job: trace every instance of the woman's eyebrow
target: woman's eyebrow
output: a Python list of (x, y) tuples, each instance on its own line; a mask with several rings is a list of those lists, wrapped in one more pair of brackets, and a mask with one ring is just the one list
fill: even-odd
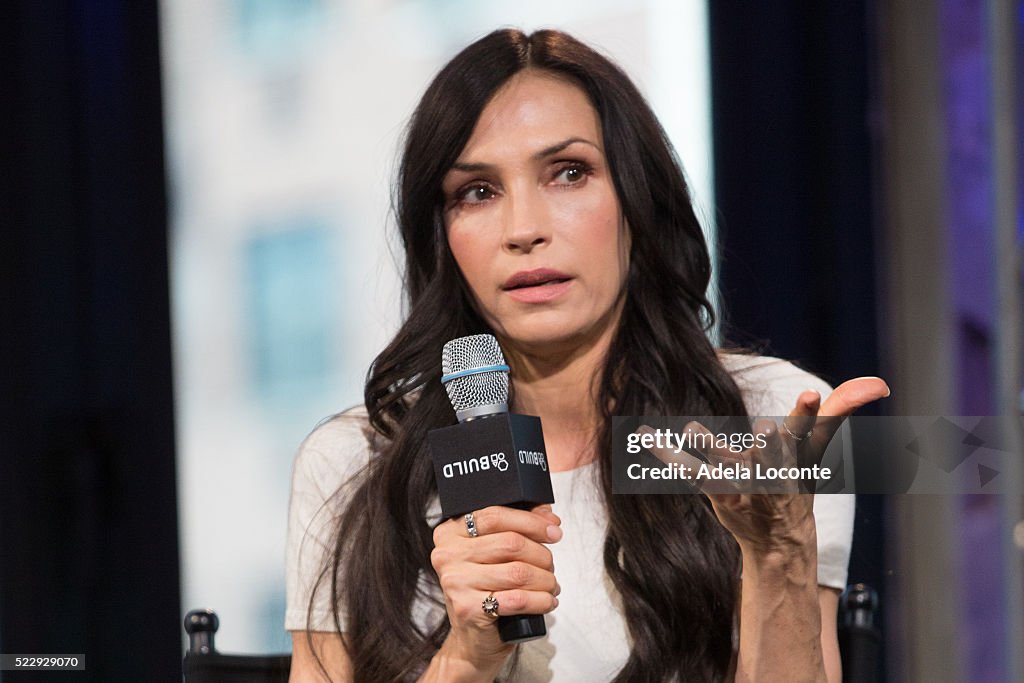
[(533, 160), (540, 160), (546, 157), (560, 152), (575, 143), (583, 143), (594, 147), (596, 150), (601, 151), (600, 147), (596, 144), (584, 138), (576, 137), (572, 137), (541, 150), (533, 155)]
[[(584, 138), (577, 137), (573, 137), (547, 147), (532, 155), (532, 159), (536, 161), (560, 152), (572, 145), (576, 143), (581, 143), (586, 144), (594, 148), (600, 152), (601, 148), (593, 142)], [(467, 172), (476, 172), (489, 171), (493, 169), (495, 165), (484, 163), (469, 163), (457, 162), (452, 165), (452, 169)]]

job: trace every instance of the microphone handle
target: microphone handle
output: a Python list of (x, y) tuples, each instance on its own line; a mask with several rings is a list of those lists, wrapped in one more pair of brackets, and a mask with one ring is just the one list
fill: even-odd
[[(497, 626), (501, 640), (507, 643), (520, 643), (544, 637), (547, 633), (544, 615), (512, 615), (510, 616), (499, 616), (497, 620)], [(533, 506), (524, 503), (507, 506), (518, 509), (529, 510)]]
[(497, 626), (501, 640), (507, 643), (520, 643), (540, 638), (546, 636), (546, 625), (543, 615), (515, 615), (511, 616), (498, 616)]

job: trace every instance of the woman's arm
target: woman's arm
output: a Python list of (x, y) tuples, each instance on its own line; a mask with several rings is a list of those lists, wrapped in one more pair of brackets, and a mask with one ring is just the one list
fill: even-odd
[[(338, 633), (293, 631), (292, 636), (293, 647), (289, 683), (350, 683), (354, 680), (351, 661)], [(427, 671), (418, 679), (422, 683), (436, 682), (457, 683), (461, 681), (474, 682), (482, 680), (492, 680), (500, 673), (501, 663), (497, 664), (491, 671), (484, 671), (469, 664), (464, 659), (450, 654), (447, 642), (432, 659)], [(320, 665), (314, 655), (314, 650), (319, 658)], [(329, 677), (325, 677), (325, 668)]]
[[(738, 540), (743, 560), (743, 574), (740, 616), (740, 636), (736, 677), (738, 681), (776, 679), (803, 681), (837, 681), (841, 670), (835, 624), (838, 600), (834, 592), (823, 594), (817, 585), (817, 543), (812, 494), (750, 496), (732, 494), (710, 497), (719, 518)], [(798, 446), (817, 451), (816, 462), (839, 425), (834, 418), (847, 416), (859, 407), (889, 394), (888, 387), (879, 378), (862, 378), (844, 383), (821, 405), (815, 392), (804, 392), (787, 419), (795, 419), (796, 430), (783, 423), (784, 429)], [(809, 430), (821, 416), (829, 419), (821, 432)]]
[[(787, 680), (826, 680), (830, 683), (841, 683), (841, 662), (838, 641), (837, 625), (839, 590), (814, 585), (815, 575), (808, 576), (799, 566), (791, 565), (794, 574), (780, 572), (781, 567), (770, 562), (748, 574), (745, 562), (743, 586), (750, 588), (742, 591), (740, 624), (741, 630), (741, 645), (735, 681), (766, 680), (766, 676), (758, 675), (761, 670), (772, 673), (767, 678), (782, 676)], [(812, 581), (813, 592), (797, 584), (808, 578)], [(802, 580), (794, 581), (793, 576), (801, 576)], [(820, 673), (813, 675), (806, 674), (811, 671)]]
[[(339, 635), (335, 633), (315, 632), (311, 634), (312, 648), (306, 632), (292, 631), (293, 647), (289, 683), (351, 683), (353, 679), (351, 661)], [(454, 683), (465, 681), (493, 680), (500, 671), (500, 663), (490, 671), (483, 671), (469, 664), (462, 658), (451, 655), (447, 642), (432, 659), (427, 671), (418, 679), (422, 683), (431, 683), (435, 682)], [(314, 649), (330, 678), (325, 676), (313, 653)]]
[[(739, 611), (739, 641), (735, 662), (736, 681), (784, 680), (789, 681), (837, 681), (840, 668), (835, 624), (837, 603), (836, 595), (820, 594), (817, 582), (817, 543), (812, 493), (801, 493), (797, 488), (781, 493), (744, 493), (735, 483), (724, 482), (707, 492), (717, 517), (739, 543), (743, 565)], [(782, 455), (795, 461), (819, 463), (826, 447), (842, 420), (862, 405), (890, 394), (887, 386), (879, 378), (861, 378), (842, 383), (823, 404), (817, 391), (804, 391), (780, 429), (770, 422), (758, 421), (754, 427), (765, 439), (765, 444), (743, 453), (741, 460), (772, 461)], [(676, 454), (670, 449), (648, 449), (663, 461), (698, 466), (702, 462), (686, 452)], [(710, 452), (717, 462), (737, 461), (736, 455), (712, 448)], [(707, 431), (698, 424), (687, 428)]]
[(770, 548), (754, 547), (741, 543), (743, 570), (740, 604), (740, 631), (736, 682), (774, 680), (823, 682), (827, 680), (823, 650), (823, 619), (817, 582), (816, 542), (813, 518), (809, 518), (790, 537), (792, 543)]
[(827, 680), (831, 683), (841, 683), (842, 677), (842, 667), (837, 633), (840, 590), (819, 585), (818, 590), (818, 596), (821, 618), (821, 646)]
[[(289, 683), (351, 683), (353, 679), (351, 662), (342, 641), (342, 634), (325, 632), (292, 631), (292, 656)], [(325, 668), (330, 677), (324, 677)], [(317, 658), (321, 661), (318, 665)]]

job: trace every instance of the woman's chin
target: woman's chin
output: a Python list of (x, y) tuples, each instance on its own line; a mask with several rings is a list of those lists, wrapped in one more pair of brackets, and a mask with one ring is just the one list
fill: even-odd
[(570, 334), (560, 334), (556, 332), (546, 331), (541, 334), (534, 334), (510, 336), (502, 340), (503, 344), (520, 351), (532, 354), (548, 354), (561, 351), (565, 347), (570, 347), (579, 343), (578, 337)]
[(601, 316), (591, 309), (570, 311), (561, 308), (534, 312), (527, 315), (517, 315), (491, 320), (491, 326), (503, 347), (508, 351), (526, 353), (532, 355), (561, 355), (581, 348), (610, 343), (614, 330), (621, 316), (621, 309), (617, 308), (607, 311)]
[(593, 344), (595, 340), (595, 330), (593, 326), (587, 327), (568, 325), (562, 320), (557, 324), (544, 324), (539, 321), (535, 321), (528, 325), (512, 326), (498, 333), (499, 340), (507, 350), (532, 355), (559, 355), (576, 348)]

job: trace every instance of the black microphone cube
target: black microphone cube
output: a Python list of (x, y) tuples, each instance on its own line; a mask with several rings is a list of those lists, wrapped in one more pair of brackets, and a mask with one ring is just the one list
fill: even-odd
[(431, 431), (428, 435), (428, 444), (433, 461), (442, 513), (445, 518), (459, 516), (494, 504), (527, 509), (539, 504), (554, 503), (541, 424), (539, 417), (509, 413), (499, 413)]

